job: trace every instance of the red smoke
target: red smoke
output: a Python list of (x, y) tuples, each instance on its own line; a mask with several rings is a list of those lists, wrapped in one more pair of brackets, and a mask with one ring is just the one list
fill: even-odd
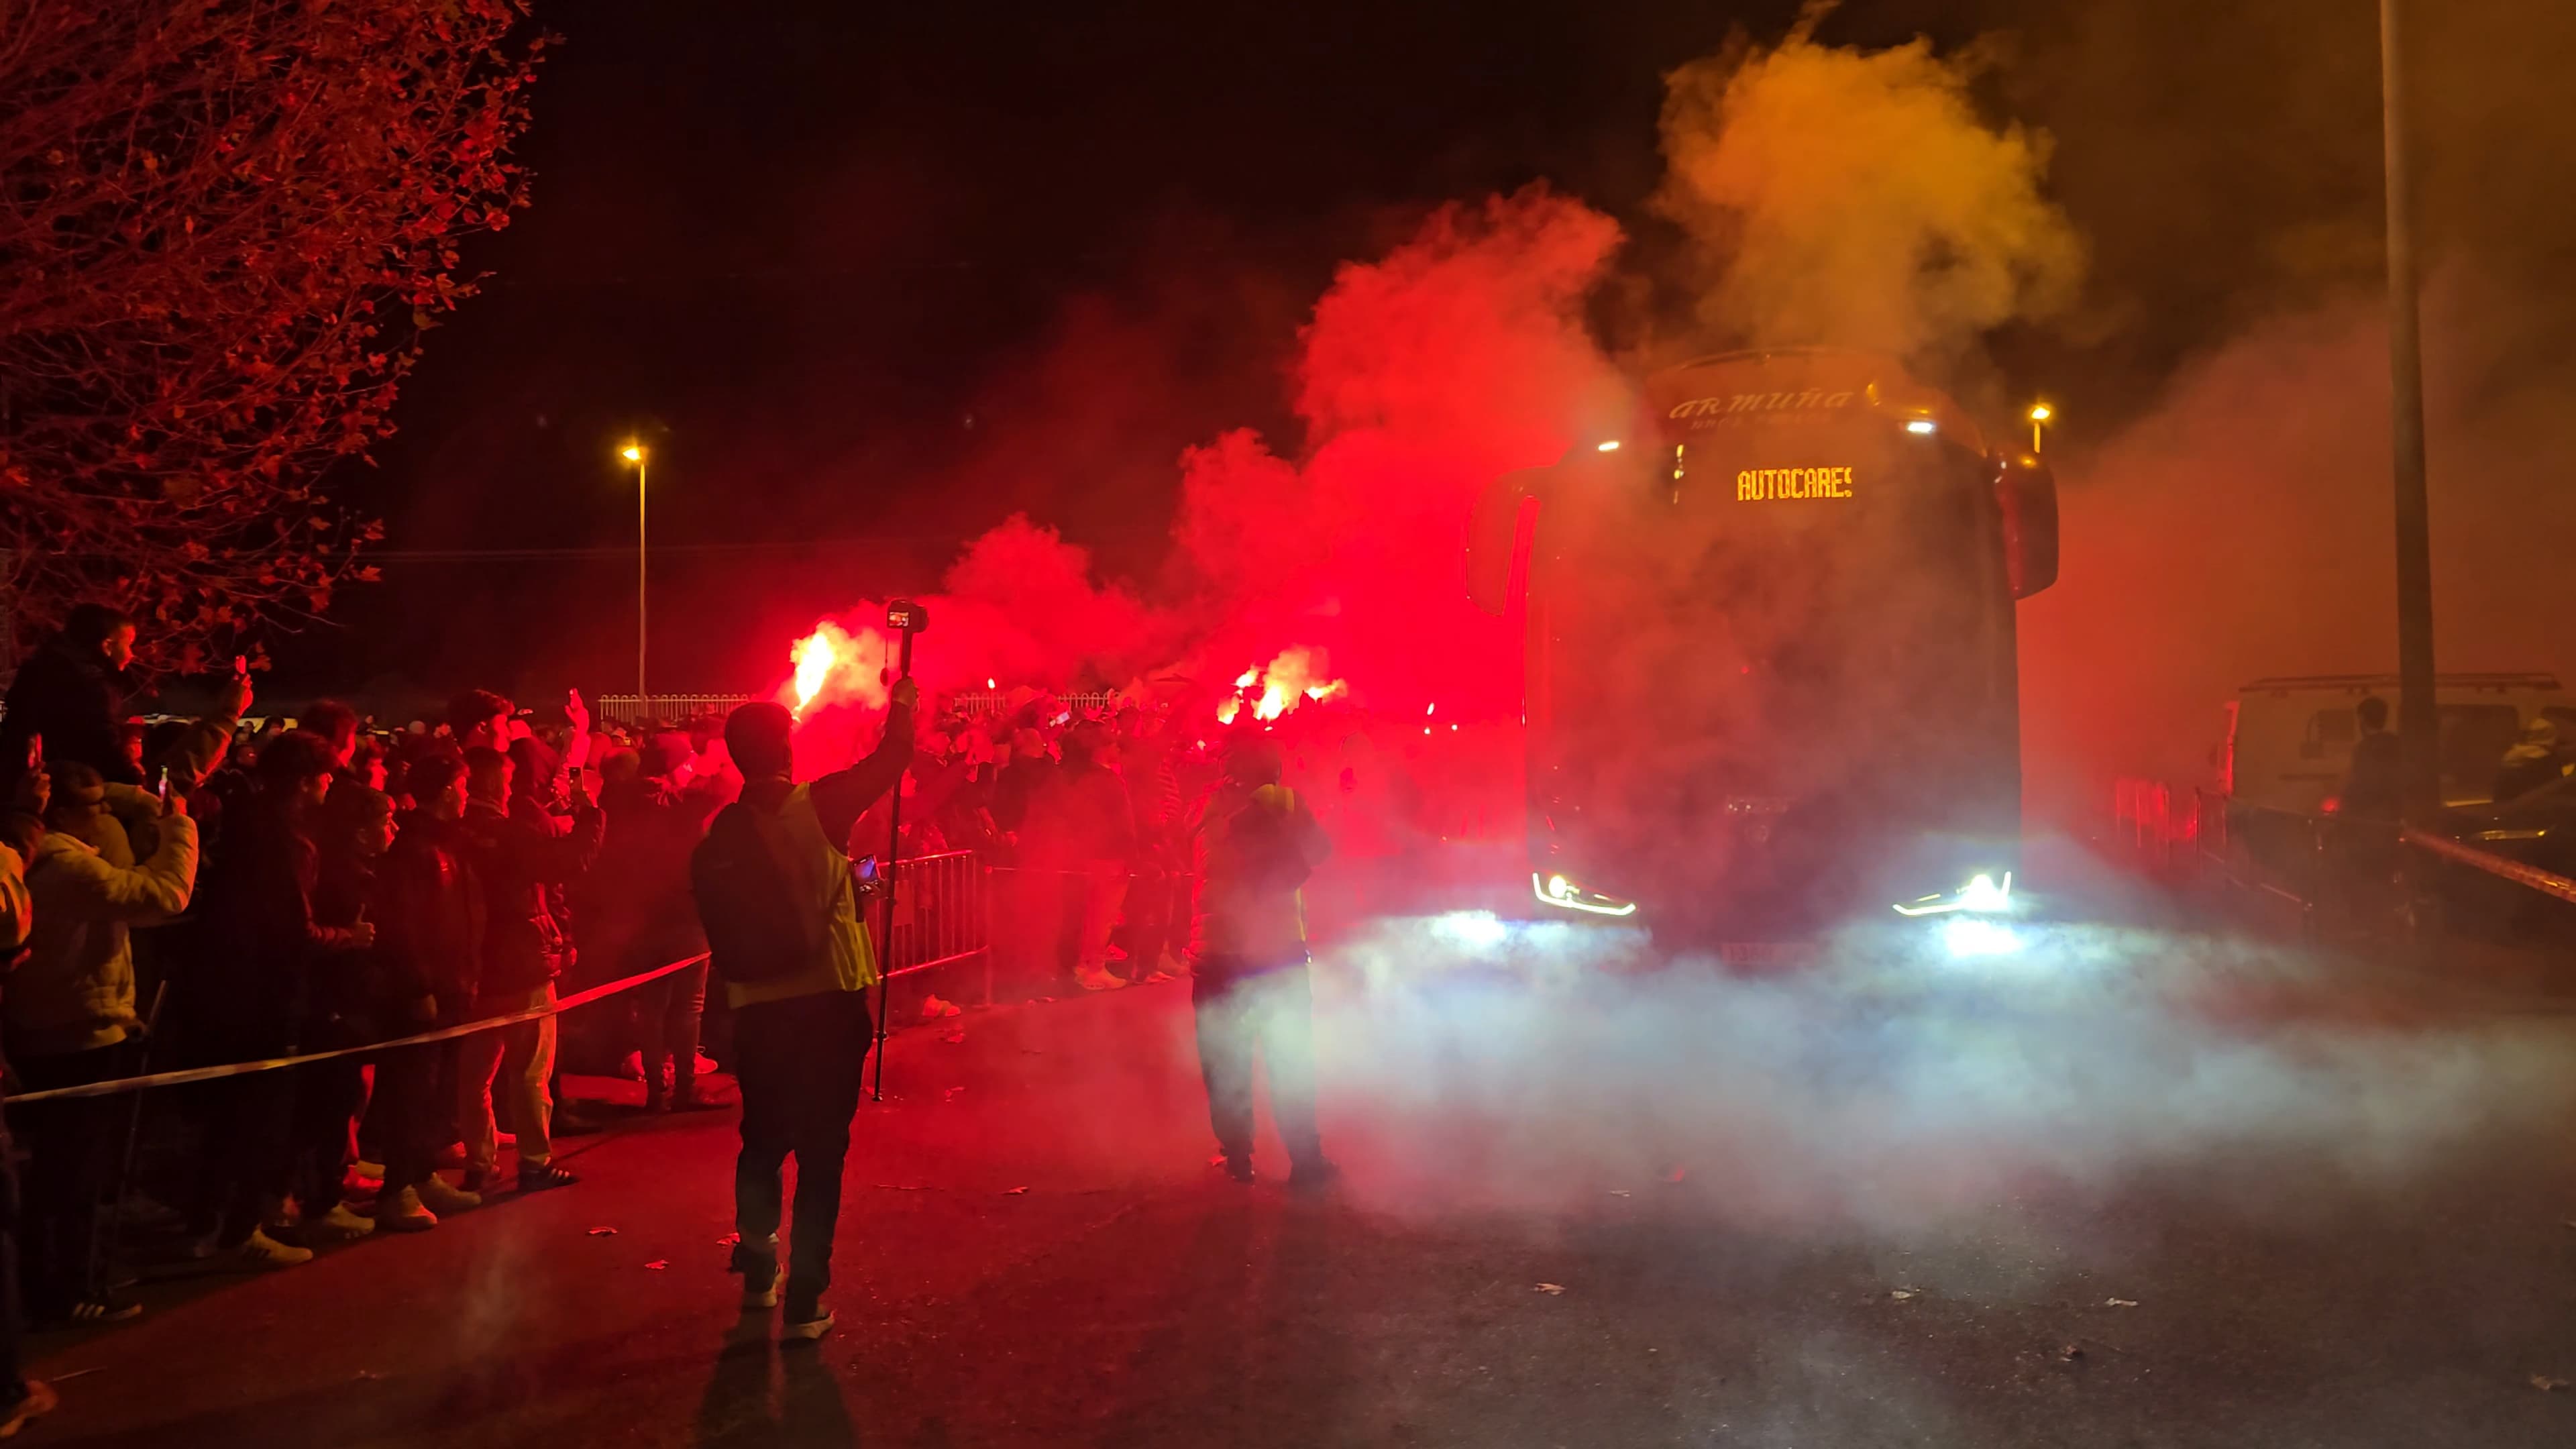
[[(1093, 580), (1088, 553), (1019, 515), (969, 545), (928, 604), (934, 625), (919, 647), (919, 679), (930, 694), (984, 684), (1118, 688), (1155, 673), (1189, 676), (1212, 698), (1250, 662), (1316, 650), (1356, 703), (1415, 713), (1430, 699), (1469, 722), (1515, 713), (1519, 694), (1518, 639), (1467, 601), (1464, 578), (1465, 520), (1480, 491), (1507, 471), (1549, 462), (1621, 412), (1618, 376), (1587, 337), (1580, 310), (1621, 239), (1616, 223), (1576, 201), (1537, 189), (1435, 212), (1412, 240), (1375, 263), (1344, 265), (1300, 336), (1296, 407), (1308, 430), (1303, 461), (1285, 459), (1252, 431), (1228, 432), (1182, 455), (1182, 501), (1162, 599), (1150, 605), (1128, 589)], [(880, 602), (868, 601), (823, 622), (847, 631), (850, 640), (805, 717), (821, 758), (884, 700), (879, 673), (893, 656)], [(782, 701), (798, 702), (782, 656)]]
[(1621, 239), (1615, 222), (1573, 200), (1534, 189), (1435, 212), (1412, 240), (1376, 263), (1344, 265), (1301, 336), (1296, 403), (1308, 430), (1304, 461), (1291, 464), (1250, 432), (1232, 432), (1185, 455), (1177, 564), (1201, 655), (1226, 661), (1272, 658), (1288, 647), (1322, 648), (1360, 706), (1410, 713), (1436, 698), (1471, 720), (1516, 712), (1520, 684), (1517, 639), (1467, 602), (1464, 573), (1466, 518), (1481, 490), (1508, 471), (1555, 461), (1575, 439), (1621, 415), (1617, 374), (1587, 336), (1580, 311)]

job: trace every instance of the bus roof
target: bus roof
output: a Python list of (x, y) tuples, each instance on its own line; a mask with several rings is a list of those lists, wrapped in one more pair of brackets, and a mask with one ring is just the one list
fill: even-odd
[[(2262, 677), (2239, 687), (2239, 693), (2313, 691), (2345, 692), (2398, 689), (2401, 680), (2395, 673)], [(2474, 690), (2522, 690), (2555, 691), (2561, 687), (2555, 675), (2544, 672), (2493, 672), (2485, 673), (2443, 673), (2436, 676), (2436, 688)]]
[(1891, 424), (1927, 424), (1955, 445), (1981, 455), (1986, 451), (1982, 435), (1971, 418), (1946, 394), (1917, 382), (1894, 357), (1850, 349), (1801, 347), (1730, 352), (1699, 357), (1659, 371), (1645, 381), (1645, 397), (1659, 428), (1674, 442), (1722, 430), (1819, 421), (1839, 415), (1881, 417)]

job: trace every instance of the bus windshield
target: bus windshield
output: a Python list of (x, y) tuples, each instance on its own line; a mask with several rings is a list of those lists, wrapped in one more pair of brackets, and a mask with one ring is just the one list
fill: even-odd
[(1531, 574), (1534, 801), (1550, 828), (1629, 862), (1687, 859), (1693, 878), (1730, 855), (1729, 882), (1773, 894), (1812, 877), (1860, 871), (1853, 838), (1901, 834), (1889, 827), (1993, 830), (1962, 803), (1990, 798), (2015, 749), (2011, 617), (1992, 496), (1974, 459), (1892, 426), (1856, 424), (1676, 442), (1581, 482), (1549, 521)]

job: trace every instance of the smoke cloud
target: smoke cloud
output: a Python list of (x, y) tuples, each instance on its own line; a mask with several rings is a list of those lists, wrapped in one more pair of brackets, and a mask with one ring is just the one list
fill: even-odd
[(1412, 239), (1377, 262), (1343, 266), (1302, 332), (1294, 385), (1307, 445), (1303, 461), (1289, 462), (1254, 434), (1233, 432), (1184, 456), (1176, 574), (1198, 617), (1215, 620), (1201, 649), (1224, 661), (1258, 662), (1293, 644), (1324, 648), (1360, 704), (1411, 712), (1434, 700), (1474, 719), (1508, 714), (1518, 687), (1517, 637), (1469, 604), (1465, 580), (1466, 519), (1477, 496), (1506, 471), (1555, 461), (1577, 437), (1619, 419), (1623, 384), (1584, 328), (1583, 303), (1604, 278), (1622, 234), (1611, 219), (1567, 197), (1538, 188), (1433, 212)]
[(1699, 320), (1742, 345), (1832, 344), (1914, 357), (1953, 353), (2005, 322), (2051, 317), (2073, 300), (2085, 254), (2071, 221), (2041, 190), (2051, 150), (2047, 135), (2016, 124), (1989, 126), (1969, 97), (1982, 53), (1936, 54), (1927, 39), (1880, 51), (1824, 47), (1811, 38), (1823, 11), (1813, 9), (1781, 44), (1767, 50), (1739, 44), (1731, 52), (1685, 65), (1669, 76), (1661, 126), (1667, 175), (1656, 205), (1691, 234), (1709, 276)]
[[(2065, 572), (2057, 588), (2022, 606), (2026, 740), (2037, 792), (2061, 810), (2108, 801), (2109, 780), (2124, 773), (2185, 783), (2213, 776), (2208, 752), (2223, 736), (2222, 706), (2244, 682), (2266, 675), (2395, 672), (2394, 542), (2384, 304), (2371, 296), (2272, 319), (2184, 367), (2150, 413), (2064, 475)], [(2428, 304), (2428, 420), (2438, 662), (2444, 671), (2549, 670), (2576, 679), (2576, 659), (2546, 592), (2576, 531), (2576, 494), (2547, 483), (2576, 469), (2576, 447), (2558, 410), (2566, 379), (2551, 372), (2508, 375), (2501, 386), (2474, 360), (2510, 349), (2533, 323), (2523, 298), (2454, 272), (2432, 290)]]
[[(1094, 577), (1089, 553), (1021, 515), (970, 543), (930, 600), (935, 636), (921, 649), (921, 682), (932, 691), (1000, 682), (1049, 688), (1122, 687), (1148, 675), (1184, 675), (1211, 696), (1245, 669), (1295, 657), (1296, 686), (1411, 715), (1436, 700), (1456, 719), (1502, 718), (1517, 706), (1518, 636), (1470, 604), (1464, 578), (1467, 512), (1483, 488), (1508, 470), (1554, 461), (1573, 440), (1622, 416), (1624, 385), (1584, 329), (1583, 304), (1605, 275), (1621, 234), (1611, 219), (1567, 197), (1539, 189), (1438, 209), (1381, 260), (1344, 265), (1301, 332), (1293, 385), (1306, 447), (1293, 459), (1248, 428), (1226, 432), (1180, 457), (1181, 497), (1159, 604)], [(869, 602), (832, 617), (855, 641), (853, 667), (833, 673), (832, 702), (881, 709), (882, 604)]]
[[(1656, 957), (1638, 933), (1504, 922), (1463, 913), (1385, 920), (1327, 953), (1316, 1028), (1336, 1149), (1365, 1165), (1350, 1189), (1381, 1210), (1410, 1214), (1499, 1209), (1589, 1217), (1611, 1209), (1613, 1192), (1780, 1234), (1911, 1236), (1991, 1220), (1999, 1193), (2096, 1202), (2159, 1172), (2249, 1153), (2364, 1191), (2399, 1184), (2509, 1132), (2544, 1132), (2576, 1099), (2576, 1083), (2551, 1022), (2414, 1013), (2414, 1025), (2360, 1024), (2324, 1005), (2380, 988), (2262, 945), (2119, 927), (2025, 927), (2021, 952), (1957, 959), (1923, 938), (1845, 936), (1793, 971), (1753, 977)], [(2237, 1207), (2251, 1213), (2279, 1205), (2278, 1180)], [(2226, 1177), (2200, 1172), (2198, 1191), (2224, 1190)], [(2260, 1029), (2243, 1019), (2252, 1000), (2265, 1001)]]

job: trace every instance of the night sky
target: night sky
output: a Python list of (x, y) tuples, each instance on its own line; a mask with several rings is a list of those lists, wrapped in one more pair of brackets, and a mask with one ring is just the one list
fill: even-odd
[[(655, 691), (763, 684), (783, 641), (825, 607), (932, 583), (961, 540), (1022, 509), (1096, 549), (1109, 572), (1145, 577), (1160, 557), (1182, 447), (1247, 424), (1295, 449), (1280, 379), (1300, 321), (1341, 259), (1376, 255), (1437, 203), (1546, 180), (1620, 217), (1644, 258), (1663, 242), (1645, 202), (1659, 175), (1654, 126), (1664, 69), (1721, 48), (1734, 28), (1776, 39), (1795, 7), (1605, 0), (1466, 11), (1450, 5), (939, 7), (553, 0), (539, 13), (566, 41), (542, 72), (523, 156), (535, 171), (534, 208), (466, 252), (488, 289), (429, 342), (375, 470), (347, 474), (347, 496), (388, 521), (384, 585), (346, 594), (335, 630), (284, 642), (279, 691), (489, 682), (532, 698), (564, 681), (619, 688), (631, 681), (634, 491), (612, 451), (631, 431), (654, 447)], [(2094, 280), (2080, 314), (2047, 333), (1996, 338), (1995, 365), (2015, 388), (2063, 399), (2067, 446), (2144, 408), (2174, 363), (2265, 308), (2373, 275), (2379, 202), (2376, 28), (2369, 6), (2306, 0), (2252, 7), (2125, 0), (2077, 8), (2028, 0), (1939, 3), (1849, 4), (1818, 32), (1826, 43), (1884, 45), (1923, 32), (1945, 47), (2001, 32), (1985, 104), (2055, 135), (2052, 188), (2089, 240)], [(2427, 83), (2462, 98), (2432, 119), (2425, 189), (2438, 243), (2459, 217), (2445, 205), (2520, 121), (2509, 97), (2478, 98), (2436, 36)]]

